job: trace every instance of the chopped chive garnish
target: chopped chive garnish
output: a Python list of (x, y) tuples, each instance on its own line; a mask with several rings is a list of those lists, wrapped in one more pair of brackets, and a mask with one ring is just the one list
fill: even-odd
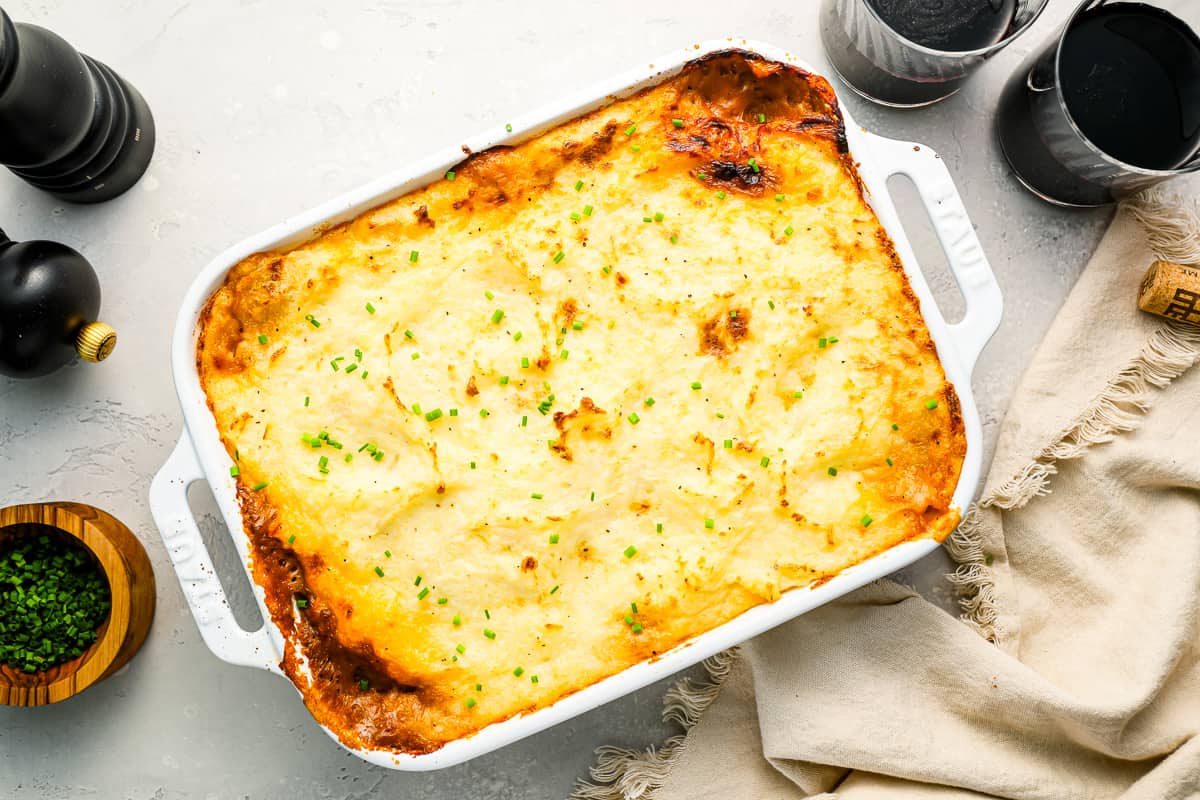
[(404, 330), (404, 336), (410, 340), (415, 338), (415, 334), (409, 329)]
[(722, 446), (726, 449), (732, 449), (733, 445), (733, 439), (725, 439)]
[(288, 541), (289, 544), (293, 544), (296, 540), (296, 536), (297, 535), (293, 534), (289, 536)]
[(523, 337), (523, 333), (519, 331), (513, 334), (513, 338), (514, 342), (519, 342)]
[(770, 461), (769, 457), (763, 456), (760, 460), (760, 466), (765, 468), (769, 466)]
[(900, 429), (899, 428), (898, 424), (894, 423), (891, 426), (891, 427), (893, 431), (897, 431)]
[(532, 675), (530, 679), (532, 684), (536, 684), (540, 681), (539, 680), (537, 675)]
[(353, 454), (351, 453), (347, 453), (344, 459), (346, 463), (350, 463), (353, 459)]
[(517, 666), (512, 672), (513, 676), (520, 677), (525, 673), (523, 667)]
[(714, 415), (719, 419), (723, 419), (725, 418), (725, 414), (720, 412), (718, 412)]
[(527, 427), (528, 417), (527, 415), (522, 415), (522, 416), (520, 424), (521, 427)]
[(785, 235), (790, 236), (794, 233), (794, 229), (792, 225), (788, 225), (784, 230)]
[(577, 181), (574, 186), (575, 190), (579, 191), (583, 188), (584, 184), (585, 183), (581, 180), (577, 180)]
[(889, 466), (894, 466), (894, 464), (891, 458), (889, 457), (884, 459)]
[(544, 498), (544, 494), (539, 492), (531, 493), (531, 498), (540, 500)]
[(796, 390), (792, 393), (793, 398), (800, 399), (803, 397), (803, 390)]
[(765, 123), (766, 119), (766, 117), (764, 113), (758, 113), (757, 118), (759, 123)]
[(775, 195), (775, 201), (778, 202), (783, 202), (785, 198), (785, 196), (784, 195), (780, 193)]
[(706, 518), (704, 521), (704, 525), (706, 529), (712, 529), (715, 527), (715, 523), (714, 519), (710, 518)]
[(640, 634), (644, 629), (641, 623), (635, 623), (631, 628), (632, 633), (636, 634)]
[(583, 216), (591, 216), (594, 210), (593, 205), (586, 205), (583, 209)]
[(693, 381), (690, 385), (692, 390), (699, 390), (703, 387), (700, 381)]
[(748, 160), (748, 164), (752, 169), (754, 173), (759, 173), (760, 169), (757, 162), (755, 158), (751, 158)]
[(304, 400), (304, 405), (305, 407), (309, 407), (310, 403), (310, 397), (306, 396)]
[(417, 600), (423, 600), (430, 592), (429, 587), (423, 587), (417, 596)]
[(634, 152), (640, 152), (641, 150), (642, 149), (640, 145), (633, 145), (630, 149)]
[(606, 274), (611, 274), (612, 270), (611, 266), (606, 265), (606, 266), (602, 268), (602, 271)]
[(392, 556), (390, 549), (385, 549), (384, 552), (385, 557), (389, 558), (393, 557)]
[(448, 602), (448, 598), (444, 597), (440, 597), (436, 601), (438, 605), (446, 605)]
[(465, 654), (465, 645), (458, 643), (455, 649), (457, 653), (461, 655)]
[(653, 218), (648, 216), (644, 216), (643, 218), (643, 222), (649, 223), (653, 221)]
[(469, 464), (470, 469), (476, 469), (476, 462), (472, 460)]
[(453, 408), (449, 409), (449, 416), (452, 417), (457, 417), (458, 415), (458, 409), (456, 408)]
[(636, 546), (630, 545), (623, 551), (626, 558), (632, 558), (637, 552)]
[(656, 526), (656, 532), (661, 533), (662, 533), (663, 529), (663, 524), (661, 523), (657, 523)]
[(419, 403), (414, 403), (411, 407), (412, 412), (419, 415), (423, 412)]
[(560, 534), (554, 533), (549, 536), (549, 544), (555, 544), (559, 543), (560, 539)]
[(412, 250), (409, 256), (410, 263), (414, 263), (418, 262), (419, 256), (419, 252), (416, 250)]
[(634, 622), (634, 618), (630, 615), (624, 615), (624, 620), (627, 625), (632, 625)]
[(576, 321), (572, 323), (573, 330), (578, 331), (582, 330), (584, 326), (581, 321)]
[(378, 462), (381, 462), (384, 456), (384, 451), (380, 450), (376, 450), (372, 455), (372, 459)]
[(480, 409), (479, 413), (480, 417), (485, 418), (489, 416), (490, 412), (486, 409)]
[(240, 467), (236, 464), (230, 467), (229, 473), (231, 477), (238, 477), (240, 474)]
[(430, 422), (434, 421), (442, 417), (444, 412), (439, 408), (435, 408), (425, 414), (425, 419)]
[(446, 172), (445, 176), (446, 180), (451, 181), (455, 180), (456, 174), (453, 170)]
[(818, 348), (825, 348), (827, 344), (827, 338), (821, 337), (818, 341)]
[(362, 691), (367, 691), (369, 688), (369, 683), (367, 679), (361, 679), (358, 683), (359, 689)]
[(370, 314), (374, 314), (376, 310), (372, 303), (368, 302), (365, 304), (365, 308)]
[(628, 415), (628, 419), (630, 423), (636, 425), (640, 420), (640, 416), (635, 412)]
[(422, 581), (422, 576), (418, 575), (415, 579), (414, 582), (414, 586), (420, 586), (420, 585)]
[(837, 468), (832, 466), (827, 469), (827, 474), (831, 476), (837, 476), (838, 472)]
[(565, 360), (567, 359), (569, 355), (569, 351), (565, 349), (563, 349), (560, 353), (560, 358), (561, 360)]
[(257, 338), (260, 344), (266, 345), (269, 341), (267, 336), (263, 334), (259, 334)]
[(638, 614), (638, 610), (636, 602), (631, 602), (631, 610), (634, 614)]
[(499, 324), (503, 318), (505, 312), (501, 309), (496, 309), (491, 316), (491, 320), (493, 324)]
[(460, 626), (462, 622), (461, 616), (460, 614), (456, 614), (451, 621), (454, 626)]
[(511, 133), (513, 129), (511, 123), (506, 123), (505, 127), (506, 131), (507, 132)]
[(625, 135), (628, 137), (633, 135), (637, 128), (637, 124), (630, 124), (625, 131)]
[(468, 698), (465, 704), (468, 709), (473, 708), (476, 704), (475, 698)]
[(656, 212), (654, 215), (654, 222), (661, 222), (664, 220), (665, 216), (663, 212)]
[(717, 194), (718, 199), (725, 199), (727, 195), (725, 191), (719, 191)]
[(302, 598), (298, 598), (296, 601), (297, 608), (302, 610), (308, 608), (309, 602), (307, 599)]
[(417, 352), (413, 352), (410, 359), (414, 361), (419, 359), (421, 355)]
[(355, 363), (351, 363), (343, 370), (347, 373), (351, 373), (358, 369), (359, 364)]
[(863, 527), (867, 527), (870, 526), (874, 519), (868, 514), (864, 514), (860, 521)]
[(323, 469), (323, 468), (327, 467), (328, 463), (328, 457), (324, 456), (321, 456), (318, 461), (319, 467)]
[(830, 344), (836, 343), (840, 340), (836, 337), (829, 337), (829, 339), (828, 340)]
[(669, 239), (673, 245), (674, 244), (678, 242), (678, 238), (676, 234), (672, 234), (669, 238)]
[(582, 215), (577, 212), (571, 212), (569, 216), (574, 221), (579, 221), (582, 219)]
[(266, 481), (255, 484), (252, 488), (253, 491), (257, 492), (267, 487), (268, 483)]
[(560, 263), (565, 257), (565, 253), (560, 250), (554, 255), (553, 259), (554, 263)]
[(560, 587), (556, 585), (550, 590), (549, 594), (553, 594), (557, 592)]
[(650, 407), (654, 405), (656, 401), (653, 397), (647, 397), (644, 401), (644, 406)]
[(378, 577), (384, 577), (384, 572), (381, 567), (375, 565), (374, 570)]
[(938, 403), (936, 399), (931, 399), (926, 401), (925, 405), (926, 409), (932, 410), (938, 408)]
[(321, 323), (311, 314), (307, 314), (305, 318), (312, 326), (317, 328), (321, 327)]
[(672, 119), (672, 123), (676, 128), (680, 128), (684, 127), (684, 122), (680, 119)]
[(494, 299), (494, 297), (493, 293), (489, 291), (485, 291), (485, 297), (490, 301)]
[(490, 640), (494, 640), (496, 637), (496, 632), (490, 629), (483, 629), (483, 635)]

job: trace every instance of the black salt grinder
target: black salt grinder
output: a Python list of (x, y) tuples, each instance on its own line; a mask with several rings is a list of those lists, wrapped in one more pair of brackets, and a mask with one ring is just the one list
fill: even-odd
[(129, 189), (147, 169), (154, 148), (155, 130), (151, 112), (138, 91), (104, 64), (82, 54), (53, 32), (30, 24), (14, 23), (0, 8), (0, 162), (25, 181), (64, 200), (77, 203), (95, 203), (110, 199)]

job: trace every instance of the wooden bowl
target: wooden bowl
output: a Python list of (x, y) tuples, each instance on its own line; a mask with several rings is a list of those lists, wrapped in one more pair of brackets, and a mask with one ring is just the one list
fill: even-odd
[(79, 657), (38, 673), (29, 674), (0, 664), (0, 704), (15, 706), (35, 706), (56, 703), (76, 695), (114, 673), (127, 663), (140, 648), (148, 632), (154, 613), (156, 595), (153, 570), (143, 546), (130, 530), (113, 516), (94, 507), (77, 503), (51, 502), (20, 505), (0, 509), (0, 544), (11, 536), (42, 532), (50, 528), (80, 541), (94, 555), (108, 580), (111, 596), (111, 611), (100, 629), (97, 640)]

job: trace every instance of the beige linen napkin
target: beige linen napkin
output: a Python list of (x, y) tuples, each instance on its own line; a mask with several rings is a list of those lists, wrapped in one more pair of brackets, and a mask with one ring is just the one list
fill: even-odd
[(1195, 205), (1153, 190), (1122, 208), (1029, 367), (1004, 423), (984, 493), (946, 546), (961, 566), (952, 577), (964, 594), (962, 621), (891, 581), (877, 582), (710, 661), (711, 685), (680, 684), (667, 695), (667, 715), (691, 730), (654, 754), (602, 748), (592, 781), (578, 787), (576, 798), (642, 800), (841, 798), (845, 800), (999, 798), (1166, 800), (1200, 797), (1200, 368), (1200, 333), (1139, 313), (1134, 301), (1142, 272), (1154, 257), (1200, 264), (1200, 220)]

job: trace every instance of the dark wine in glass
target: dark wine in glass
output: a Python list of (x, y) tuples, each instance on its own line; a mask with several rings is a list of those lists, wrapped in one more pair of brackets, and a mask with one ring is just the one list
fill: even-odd
[(871, 100), (897, 106), (917, 106), (932, 103), (954, 93), (983, 59), (1035, 18), (1044, 3), (1022, 4), (1015, 0), (826, 0), (821, 17), (821, 30), (826, 52), (834, 68), (851, 87)]
[(1200, 154), (1200, 36), (1182, 20), (1163, 9), (1143, 3), (1115, 2), (1087, 8), (1072, 19), (1058, 42), (1010, 80), (1000, 99), (998, 132), (1003, 151), (1020, 180), (1041, 197), (1069, 205), (1101, 205), (1112, 201), (1118, 194), (1154, 182), (1155, 173), (1185, 169)]

